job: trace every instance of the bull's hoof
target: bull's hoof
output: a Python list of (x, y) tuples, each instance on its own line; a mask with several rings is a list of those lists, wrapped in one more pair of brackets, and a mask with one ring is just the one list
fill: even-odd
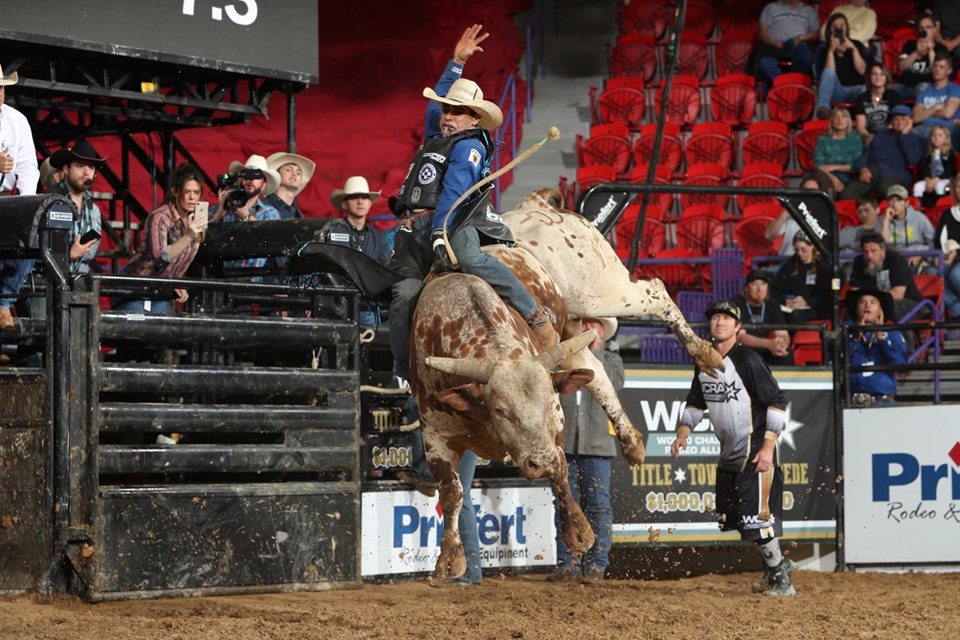
[(621, 443), (621, 450), (624, 457), (631, 465), (638, 465), (643, 464), (645, 457), (645, 448), (642, 439), (636, 439), (628, 445)]
[(723, 359), (719, 352), (708, 342), (702, 339), (697, 338), (694, 344), (690, 345), (689, 352), (698, 368), (709, 375), (716, 377), (715, 370), (720, 372), (724, 371)]
[(434, 583), (437, 587), (445, 581), (460, 577), (466, 572), (467, 566), (466, 560), (462, 545), (458, 544), (451, 550), (442, 547), (440, 555), (435, 566), (434, 577)]
[(575, 556), (580, 556), (587, 552), (594, 544), (596, 538), (589, 523), (583, 514), (574, 514), (568, 526), (563, 531), (563, 536), (564, 542), (571, 554)]

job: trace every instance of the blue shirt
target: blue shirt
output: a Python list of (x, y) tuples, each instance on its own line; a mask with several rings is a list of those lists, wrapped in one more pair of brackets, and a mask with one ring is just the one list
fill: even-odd
[(292, 205), (288, 205), (284, 200), (274, 193), (264, 198), (264, 202), (276, 209), (281, 219), (287, 220), (290, 219), (302, 219), (304, 216), (298, 205), (297, 199), (295, 198)]
[[(948, 81), (944, 87), (938, 89), (932, 84), (918, 94), (916, 98), (916, 103), (928, 109), (940, 104), (946, 104), (949, 99), (956, 98), (960, 99), (960, 87), (952, 82)], [(931, 116), (921, 123), (925, 125), (940, 125), (945, 126), (949, 129), (952, 125), (952, 121), (947, 119)]]
[[(852, 338), (849, 343), (849, 366), (859, 366), (889, 364), (904, 364), (906, 360), (906, 344), (900, 331), (886, 331), (883, 340), (878, 340), (872, 331), (862, 333), (862, 339)], [(894, 371), (866, 371), (856, 373), (850, 372), (850, 389), (852, 393), (868, 393), (872, 395), (896, 395), (896, 380)]]
[(922, 137), (912, 132), (902, 135), (890, 129), (884, 129), (876, 133), (872, 142), (864, 150), (854, 169), (858, 171), (864, 168), (875, 166), (879, 167), (879, 175), (874, 178), (897, 178), (901, 184), (914, 184), (913, 176), (909, 166), (918, 164), (926, 151), (926, 144)]
[[(262, 200), (258, 200), (249, 210), (250, 215), (248, 219), (257, 221), (276, 220), (281, 219), (277, 210)], [(263, 268), (267, 263), (270, 258), (264, 257), (259, 258), (249, 258), (241, 260), (226, 261), (223, 266), (227, 269), (252, 268)], [(234, 211), (228, 211), (223, 218), (223, 222), (228, 223), (244, 222)], [(253, 280), (258, 282), (262, 279), (258, 277)]]

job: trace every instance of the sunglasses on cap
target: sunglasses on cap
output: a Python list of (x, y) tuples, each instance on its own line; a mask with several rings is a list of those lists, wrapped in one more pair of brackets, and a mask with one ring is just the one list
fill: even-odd
[(468, 107), (443, 104), (441, 110), (443, 114), (450, 114), (455, 116), (466, 115), (477, 117), (477, 114), (473, 110)]

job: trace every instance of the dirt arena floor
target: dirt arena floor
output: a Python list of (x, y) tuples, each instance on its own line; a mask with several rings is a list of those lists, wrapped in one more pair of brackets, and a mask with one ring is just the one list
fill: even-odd
[(768, 598), (750, 593), (754, 572), (670, 580), (611, 579), (598, 586), (546, 583), (543, 575), (488, 576), (482, 586), (434, 588), (423, 581), (363, 586), (359, 589), (306, 593), (111, 602), (91, 605), (70, 597), (24, 597), (0, 602), (0, 638), (68, 640), (241, 640), (468, 639), (491, 640), (558, 640), (624, 638), (676, 640), (681, 638), (862, 639), (954, 638), (960, 626), (960, 574), (932, 574), (822, 573), (801, 570), (794, 575), (799, 597), (790, 599)]

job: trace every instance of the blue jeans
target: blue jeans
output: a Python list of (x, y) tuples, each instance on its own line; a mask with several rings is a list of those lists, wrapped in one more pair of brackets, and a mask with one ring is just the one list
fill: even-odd
[(865, 85), (861, 84), (852, 86), (846, 86), (841, 84), (835, 69), (831, 68), (824, 68), (820, 74), (817, 104), (817, 108), (824, 107), (829, 108), (836, 103), (846, 103), (853, 102), (861, 94), (865, 91)]
[(956, 260), (944, 276), (945, 285), (944, 292), (944, 304), (951, 317), (956, 320), (960, 320), (960, 260)]
[[(757, 49), (758, 61), (757, 65), (764, 77), (765, 81), (769, 83), (774, 78), (782, 73), (779, 63), (781, 58), (777, 56), (779, 50), (764, 44), (759, 44)], [(800, 43), (795, 47), (790, 56), (786, 57), (792, 62), (790, 72), (809, 73), (813, 66), (814, 58), (811, 50), (806, 43)]]
[(459, 580), (476, 585), (482, 581), (482, 574), (477, 514), (471, 499), (471, 489), (477, 464), (477, 455), (472, 451), (464, 451), (459, 468), (460, 481), (463, 489), (463, 503), (459, 514), (458, 529), (462, 542), (467, 564), (467, 571)]
[[(580, 560), (584, 570), (588, 571), (592, 569), (605, 570), (609, 563), (609, 552), (612, 545), (612, 510), (610, 494), (611, 472), (611, 458), (605, 457), (567, 454), (569, 484), (573, 499), (580, 505), (596, 536), (595, 543)], [(557, 548), (559, 565), (566, 570), (578, 571), (577, 561), (571, 554), (563, 541), (560, 529), (559, 510), (556, 517), (557, 531)]]
[(35, 263), (35, 259), (7, 259), (0, 261), (0, 307), (11, 307), (15, 302), (26, 279), (32, 271)]
[(500, 297), (518, 311), (524, 319), (529, 320), (537, 310), (538, 304), (521, 284), (515, 275), (508, 268), (491, 256), (481, 251), (478, 231), (474, 227), (467, 225), (458, 229), (450, 239), (450, 244), (458, 260), (460, 269), (465, 273), (477, 276), (491, 285)]

